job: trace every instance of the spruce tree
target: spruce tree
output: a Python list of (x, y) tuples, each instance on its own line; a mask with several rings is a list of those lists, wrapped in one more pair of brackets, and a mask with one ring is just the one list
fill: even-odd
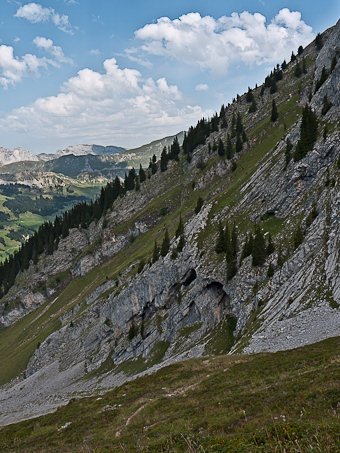
[(166, 147), (164, 147), (161, 154), (160, 165), (161, 172), (163, 172), (167, 170), (168, 158), (167, 151)]
[(300, 128), (300, 138), (297, 144), (296, 149), (294, 155), (294, 160), (297, 161), (305, 157), (308, 151), (312, 150), (312, 149), (317, 138), (318, 131), (317, 130), (317, 118), (311, 107), (306, 104), (303, 110), (301, 123)]
[(146, 179), (146, 175), (145, 171), (140, 163), (139, 178), (140, 183), (144, 182)]
[(236, 134), (241, 134), (243, 130), (242, 118), (240, 114), (240, 113), (237, 114), (236, 127)]
[(226, 152), (226, 156), (228, 160), (232, 159), (233, 155), (233, 148), (230, 135), (228, 133), (227, 137)]
[(243, 146), (243, 143), (239, 134), (237, 134), (236, 142), (236, 146), (235, 148), (237, 153), (238, 153), (242, 150)]
[(274, 99), (272, 102), (271, 120), (273, 122), (275, 122), (278, 118), (278, 113), (275, 101)]
[(217, 145), (215, 139), (213, 141), (212, 149), (213, 151), (217, 151)]
[(155, 263), (159, 258), (159, 248), (156, 240), (155, 240), (153, 252), (152, 262)]
[(218, 235), (215, 248), (216, 253), (218, 254), (226, 251), (225, 248), (225, 231), (223, 227), (222, 222), (219, 223), (219, 228)]
[(273, 263), (270, 263), (267, 271), (267, 277), (271, 278), (274, 274), (274, 268), (272, 264)]
[(332, 59), (330, 70), (331, 73), (335, 68), (337, 64), (337, 58), (335, 54), (334, 57)]
[(290, 141), (288, 137), (286, 144), (285, 155), (285, 168), (287, 167), (289, 162), (290, 162), (292, 156), (291, 155), (291, 151), (293, 147), (292, 143)]
[(306, 74), (307, 72), (307, 70), (305, 58), (303, 58), (302, 61), (302, 70), (303, 74)]
[(223, 143), (221, 139), (219, 139), (218, 150), (219, 157), (220, 155), (221, 157), (225, 155), (225, 151)]
[(257, 109), (257, 105), (255, 100), (254, 98), (249, 108), (248, 112), (250, 113), (254, 113)]
[(252, 253), (253, 241), (253, 237), (251, 233), (248, 235), (247, 235), (244, 246), (242, 252), (241, 257), (241, 261), (245, 258), (251, 255)]
[(296, 57), (293, 51), (292, 50), (291, 59), (290, 61), (292, 62), (296, 60)]
[(282, 70), (285, 70), (287, 68), (287, 64), (285, 59), (281, 65)]
[(180, 213), (180, 217), (178, 225), (176, 231), (175, 235), (176, 237), (177, 238), (183, 234), (184, 232), (184, 225), (183, 223), (181, 214)]
[(303, 49), (304, 50), (302, 45), (300, 45), (298, 49), (298, 55), (301, 55), (303, 53)]
[(295, 67), (295, 69), (294, 73), (295, 77), (299, 78), (301, 76), (302, 72), (301, 65), (300, 67), (300, 62), (298, 61)]
[(227, 265), (227, 278), (228, 282), (230, 280), (236, 275), (237, 271), (237, 259), (238, 245), (238, 241), (236, 227), (234, 224), (229, 243), (229, 250), (227, 249), (226, 257)]
[(318, 33), (315, 39), (315, 45), (317, 49), (317, 50), (321, 50), (322, 46), (323, 48), (323, 43), (322, 36)]
[(252, 91), (250, 87), (248, 87), (248, 91), (246, 95), (246, 100), (249, 104), (250, 103), (254, 101), (254, 96)]
[(320, 79), (316, 82), (315, 91), (314, 90), (315, 94), (327, 79), (328, 77), (328, 73), (324, 65), (321, 72)]
[(328, 100), (327, 94), (326, 94), (323, 99), (323, 104), (321, 112), (323, 116), (324, 115), (329, 111), (333, 104)]
[(272, 243), (272, 238), (270, 234), (269, 234), (267, 247), (266, 252), (267, 256), (271, 255), (275, 250), (275, 247), (273, 241)]
[(266, 256), (266, 246), (264, 237), (262, 232), (259, 226), (256, 226), (255, 231), (252, 248), (252, 265), (255, 266), (261, 266), (264, 264)]
[(181, 234), (181, 235), (178, 242), (177, 249), (178, 252), (182, 252), (183, 249), (185, 245), (185, 239), (184, 234)]
[(170, 246), (170, 242), (168, 230), (166, 229), (163, 241), (161, 247), (160, 253), (162, 257), (165, 257), (167, 254), (169, 250)]
[(272, 76), (271, 81), (270, 93), (273, 94), (277, 92), (277, 86), (276, 81), (274, 77), (273, 78)]
[(195, 214), (198, 214), (200, 211), (202, 207), (204, 202), (202, 197), (199, 197), (197, 201), (197, 203), (195, 209)]

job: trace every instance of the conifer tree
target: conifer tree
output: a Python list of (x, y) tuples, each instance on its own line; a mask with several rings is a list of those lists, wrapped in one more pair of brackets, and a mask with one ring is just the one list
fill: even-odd
[(326, 94), (323, 99), (323, 104), (321, 112), (323, 116), (324, 115), (329, 111), (333, 104), (328, 100), (327, 94)]
[(241, 134), (243, 130), (242, 118), (239, 112), (238, 112), (237, 116), (236, 125), (236, 134)]
[(271, 255), (275, 250), (275, 247), (273, 241), (272, 243), (272, 238), (270, 234), (269, 234), (267, 247), (266, 252), (267, 256)]
[(216, 243), (215, 250), (217, 254), (224, 252), (226, 252), (225, 245), (225, 232), (221, 221), (219, 224), (219, 228), (217, 241)]
[(237, 134), (236, 142), (236, 146), (235, 148), (237, 153), (238, 153), (242, 150), (243, 146), (243, 143), (239, 134)]
[(270, 93), (273, 94), (277, 92), (277, 86), (276, 81), (274, 77), (273, 78), (272, 76), (271, 81)]
[(252, 91), (250, 87), (248, 87), (248, 91), (246, 95), (246, 100), (249, 104), (250, 103), (254, 101), (254, 96)]
[(220, 155), (221, 157), (224, 156), (225, 152), (224, 146), (222, 141), (223, 140), (219, 139), (218, 150), (219, 157)]
[(234, 111), (232, 116), (231, 133), (231, 137), (235, 137), (236, 135), (236, 120), (235, 113)]
[(272, 102), (271, 121), (274, 122), (278, 119), (278, 113), (276, 105), (274, 98)]
[(296, 60), (296, 57), (293, 51), (292, 50), (291, 59), (290, 61), (292, 62)]
[(169, 158), (179, 161), (180, 147), (177, 135), (175, 137), (172, 144), (170, 148), (170, 153), (168, 154), (172, 157)]
[(303, 74), (306, 74), (307, 72), (307, 70), (305, 58), (303, 58), (302, 61), (302, 70)]
[(197, 203), (195, 209), (195, 214), (198, 214), (200, 211), (202, 207), (204, 202), (202, 197), (199, 197), (197, 201)]
[(230, 280), (236, 275), (237, 271), (237, 262), (238, 242), (237, 233), (235, 223), (231, 234), (229, 245), (229, 247), (227, 247), (226, 259), (227, 263), (227, 278), (228, 282)]
[(330, 70), (331, 73), (335, 68), (337, 64), (337, 58), (335, 54), (334, 57), (332, 59)]
[(251, 234), (247, 235), (246, 239), (242, 252), (241, 257), (241, 261), (245, 258), (251, 255), (252, 251), (253, 243), (253, 235), (250, 233)]
[(169, 250), (170, 246), (170, 242), (168, 230), (166, 229), (163, 241), (161, 247), (160, 253), (162, 257), (165, 257), (167, 254)]
[(178, 225), (176, 231), (175, 235), (176, 237), (177, 238), (184, 233), (184, 225), (183, 223), (181, 214), (180, 213), (180, 217)]
[(300, 138), (297, 144), (296, 149), (294, 155), (294, 160), (297, 161), (301, 159), (312, 149), (317, 138), (318, 131), (317, 130), (317, 118), (311, 107), (306, 104), (303, 110), (301, 123), (300, 128)]
[(249, 108), (248, 112), (250, 113), (254, 113), (257, 109), (257, 105), (255, 100), (254, 98)]
[(281, 65), (282, 70), (285, 70), (287, 68), (287, 64), (285, 59)]
[(256, 225), (252, 249), (252, 265), (255, 266), (261, 266), (264, 264), (266, 256), (266, 247), (264, 237), (262, 232), (258, 225), (257, 227)]
[(153, 252), (152, 262), (155, 263), (159, 258), (159, 248), (156, 240), (155, 240)]
[(328, 77), (328, 73), (324, 65), (321, 72), (320, 79), (316, 82), (315, 91), (314, 90), (315, 94), (327, 79)]
[(291, 151), (293, 147), (292, 143), (291, 142), (288, 137), (286, 144), (285, 155), (285, 168), (287, 167), (289, 162), (290, 162), (292, 156), (291, 155)]
[(161, 154), (160, 165), (161, 172), (163, 172), (167, 170), (168, 158), (167, 151), (166, 147), (164, 147)]
[(233, 148), (230, 135), (228, 133), (227, 137), (226, 152), (226, 156), (228, 160), (232, 159), (233, 155)]
[(274, 274), (274, 268), (272, 264), (273, 263), (270, 263), (267, 271), (267, 275), (270, 279)]
[(304, 50), (302, 45), (300, 45), (298, 49), (298, 55), (301, 55), (303, 53), (303, 49)]
[(182, 252), (183, 249), (185, 245), (185, 239), (184, 234), (181, 234), (178, 242), (177, 249), (178, 252)]
[(299, 78), (301, 76), (302, 72), (301, 65), (300, 67), (300, 62), (298, 61), (295, 67), (295, 69), (294, 73), (295, 77)]
[(145, 171), (140, 163), (139, 178), (140, 183), (144, 182), (146, 179), (146, 175)]
[(315, 39), (315, 45), (317, 49), (317, 50), (321, 50), (322, 46), (323, 48), (323, 43), (322, 36), (318, 33)]

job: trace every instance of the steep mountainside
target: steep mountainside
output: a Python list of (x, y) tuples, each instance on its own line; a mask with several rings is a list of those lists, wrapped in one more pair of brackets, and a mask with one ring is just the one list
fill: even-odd
[[(113, 146), (87, 145), (71, 146), (54, 154), (43, 154), (36, 156), (24, 150), (6, 151), (5, 155), (0, 147), (0, 262), (17, 249), (26, 237), (34, 232), (43, 221), (50, 221), (63, 211), (84, 200), (88, 201), (99, 194), (101, 186), (117, 176), (123, 178), (130, 168), (134, 166), (138, 169), (140, 165), (148, 167), (150, 158), (154, 155), (159, 158), (164, 147), (172, 143), (174, 136), (170, 136), (153, 142), (125, 153), (123, 148)], [(183, 139), (183, 133), (178, 134), (180, 144)], [(1, 167), (1, 157), (4, 162)]]
[(271, 351), (290, 349), (340, 334), (339, 209), (340, 27), (340, 22), (322, 35), (323, 47), (311, 43), (296, 59), (275, 69), (262, 85), (237, 98), (209, 121), (203, 120), (187, 132), (180, 155), (164, 158), (147, 170), (145, 181), (136, 178), (99, 221), (91, 223), (88, 228), (73, 228), (59, 240), (57, 249), (51, 254), (44, 253), (23, 272), (18, 272), (15, 283), (1, 300), (0, 361), (0, 381), (5, 385), (0, 392), (2, 413), (0, 421), (4, 424), (48, 412), (75, 397), (106, 390), (138, 375), (184, 359), (210, 354)]

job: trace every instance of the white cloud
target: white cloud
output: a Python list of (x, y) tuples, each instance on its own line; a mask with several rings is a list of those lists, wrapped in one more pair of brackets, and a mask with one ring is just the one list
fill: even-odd
[(57, 46), (54, 45), (52, 40), (44, 37), (41, 37), (37, 36), (33, 41), (36, 46), (40, 49), (45, 51), (54, 57), (54, 61), (49, 60), (50, 63), (55, 66), (59, 66), (59, 63), (67, 63), (71, 64), (73, 63), (72, 59), (65, 57), (65, 56), (61, 47)]
[(23, 77), (31, 75), (39, 76), (39, 67), (46, 67), (47, 63), (45, 59), (38, 58), (37, 56), (30, 54), (26, 54), (20, 58), (14, 56), (13, 46), (0, 45), (0, 84), (6, 89), (10, 86), (21, 81)]
[(91, 55), (99, 56), (101, 53), (99, 49), (92, 49), (90, 52)]
[(97, 72), (87, 68), (79, 71), (77, 75), (66, 81), (58, 95), (38, 99), (31, 106), (24, 106), (11, 112), (8, 116), (0, 121), (0, 129), (13, 131), (19, 136), (26, 132), (43, 140), (49, 137), (50, 142), (63, 139), (68, 143), (86, 142), (119, 143), (131, 147), (167, 134), (176, 132), (194, 123), (204, 115), (208, 116), (212, 112), (203, 112), (199, 106), (186, 105), (182, 100), (182, 96), (177, 86), (169, 85), (165, 77), (154, 81), (152, 78), (144, 79), (139, 71), (132, 69), (122, 69), (118, 67), (116, 60), (112, 58), (104, 61), (104, 73)]
[(198, 91), (205, 91), (209, 89), (208, 85), (206, 84), (199, 84), (195, 86), (195, 90)]
[(218, 19), (208, 16), (203, 17), (198, 13), (189, 13), (174, 20), (164, 17), (158, 19), (156, 23), (146, 25), (135, 32), (135, 38), (145, 41), (140, 50), (149, 54), (173, 58), (188, 65), (197, 66), (205, 70), (209, 70), (217, 76), (225, 76), (231, 64), (242, 62), (249, 65), (267, 63), (278, 63), (289, 56), (292, 50), (296, 50), (299, 45), (307, 45), (314, 37), (311, 27), (301, 20), (301, 14), (285, 8), (281, 10), (267, 26), (266, 19), (262, 14), (256, 13), (252, 14), (246, 11), (240, 14), (234, 13), (229, 16), (223, 16)]
[(53, 8), (46, 8), (36, 3), (29, 3), (19, 8), (14, 17), (23, 18), (27, 20), (32, 23), (36, 23), (45, 22), (51, 21), (56, 27), (66, 33), (73, 34), (73, 31), (67, 15), (61, 15), (56, 12)]

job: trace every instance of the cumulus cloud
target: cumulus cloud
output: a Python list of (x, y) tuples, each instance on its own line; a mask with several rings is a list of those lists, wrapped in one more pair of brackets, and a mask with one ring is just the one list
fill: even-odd
[(135, 32), (135, 38), (145, 41), (140, 50), (147, 53), (158, 56), (169, 57), (192, 66), (198, 66), (202, 69), (209, 70), (217, 76), (225, 76), (231, 64), (242, 62), (248, 65), (279, 62), (290, 55), (291, 51), (297, 49), (299, 45), (306, 46), (314, 37), (312, 30), (301, 18), (301, 12), (291, 11), (287, 8), (283, 8), (267, 25), (266, 18), (262, 14), (256, 13), (252, 14), (246, 11), (239, 14), (234, 12), (229, 16), (223, 16), (218, 19), (208, 16), (203, 17), (198, 13), (190, 13), (173, 20), (167, 17), (159, 18), (156, 23), (146, 25)]
[(104, 72), (99, 72), (86, 68), (79, 71), (77, 75), (67, 80), (58, 95), (41, 98), (37, 100), (30, 106), (24, 106), (11, 112), (8, 116), (0, 121), (0, 128), (6, 128), (19, 134), (28, 131), (30, 135), (34, 134), (43, 140), (49, 137), (51, 141), (64, 138), (68, 143), (82, 141), (108, 143), (120, 143), (131, 147), (166, 134), (178, 132), (181, 128), (186, 128), (204, 115), (208, 116), (212, 112), (203, 112), (199, 106), (186, 105), (177, 86), (170, 85), (164, 77), (157, 80), (151, 78), (143, 79), (139, 71), (132, 69), (122, 69), (118, 67), (116, 60), (112, 58), (104, 61)]
[(39, 76), (39, 67), (46, 67), (47, 63), (45, 59), (38, 58), (37, 56), (30, 54), (25, 54), (22, 58), (15, 57), (13, 47), (4, 45), (0, 45), (0, 85), (6, 89), (11, 85), (13, 85), (21, 81), (25, 77), (32, 75)]
[(195, 90), (198, 91), (205, 91), (209, 89), (208, 85), (206, 84), (198, 84), (195, 86)]
[(61, 47), (60, 46), (56, 46), (54, 45), (52, 40), (48, 38), (42, 37), (37, 36), (33, 41), (36, 46), (40, 49), (43, 50), (51, 55), (54, 59), (55, 60), (49, 60), (50, 63), (55, 66), (59, 66), (61, 62), (62, 63), (68, 63), (72, 64), (73, 62), (71, 58), (65, 57), (65, 56)]
[(27, 20), (32, 23), (48, 22), (50, 21), (59, 29), (66, 33), (73, 34), (73, 31), (67, 15), (61, 15), (52, 8), (46, 8), (36, 3), (29, 3), (19, 8), (14, 17), (23, 18)]

